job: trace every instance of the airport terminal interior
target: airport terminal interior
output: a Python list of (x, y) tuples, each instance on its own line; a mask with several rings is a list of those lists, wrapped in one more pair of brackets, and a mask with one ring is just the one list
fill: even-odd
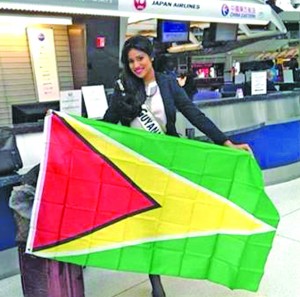
[[(56, 6), (59, 1), (46, 1), (49, 5), (39, 5), (36, 0), (26, 0), (27, 6), (22, 1), (14, 0), (0, 3), (0, 128), (7, 127), (13, 132), (22, 161), (22, 168), (0, 175), (0, 297), (23, 297), (15, 236), (16, 228), (13, 218), (13, 212), (8, 203), (13, 186), (19, 185), (22, 176), (43, 159), (45, 152), (44, 119), (48, 110), (57, 110), (101, 121), (111, 99), (115, 84), (121, 70), (120, 56), (123, 42), (128, 38), (137, 34), (147, 36), (154, 47), (152, 60), (155, 70), (173, 76), (185, 90), (189, 99), (217, 125), (233, 142), (250, 144), (262, 178), (261, 185), (279, 213), (280, 219), (271, 250), (267, 258), (264, 273), (257, 292), (238, 289), (232, 290), (222, 285), (209, 281), (166, 276), (161, 276), (167, 297), (300, 297), (300, 291), (300, 117), (300, 0), (250, 0), (241, 5), (229, 0), (216, 12), (212, 7), (210, 16), (202, 15), (200, 21), (194, 11), (199, 8), (196, 4), (184, 4), (186, 0), (158, 1), (147, 1), (132, 1), (136, 7), (129, 7), (128, 0), (95, 1), (87, 0), (77, 1), (61, 0), (63, 7)], [(147, 274), (117, 271), (87, 266), (83, 268), (85, 297), (151, 297), (151, 287)], [(158, 10), (160, 17), (155, 17), (155, 9), (147, 18), (133, 18), (137, 13), (154, 6), (169, 5), (176, 2), (181, 9), (190, 9), (192, 20), (187, 20), (186, 14), (182, 14), (182, 20), (169, 19), (166, 10)], [(191, 138), (198, 141), (211, 142), (203, 133), (198, 130), (178, 111), (176, 117), (176, 129), (181, 138)], [(46, 37), (50, 39), (50, 45), (46, 47), (39, 45)], [(211, 8), (205, 1), (196, 0), (207, 9)], [(68, 6), (72, 2), (76, 3), (75, 7)], [(119, 12), (117, 2), (121, 3)]]

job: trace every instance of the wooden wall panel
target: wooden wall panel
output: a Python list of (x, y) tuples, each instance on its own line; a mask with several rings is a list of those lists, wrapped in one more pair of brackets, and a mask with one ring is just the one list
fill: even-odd
[[(31, 64), (29, 49), (25, 25), (17, 25), (13, 28), (1, 23), (0, 28), (0, 114), (0, 126), (12, 124), (11, 105), (15, 104), (34, 103), (38, 101), (36, 92)], [(60, 90), (66, 90), (74, 88), (70, 51), (67, 26), (57, 25), (46, 25), (42, 27), (53, 28), (56, 54), (57, 66)]]

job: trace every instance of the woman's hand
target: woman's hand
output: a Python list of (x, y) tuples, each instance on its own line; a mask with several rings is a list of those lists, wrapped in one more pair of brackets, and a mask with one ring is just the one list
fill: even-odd
[(226, 140), (228, 141), (225, 141), (223, 145), (229, 147), (236, 149), (244, 150), (247, 151), (253, 155), (253, 152), (251, 148), (248, 144), (235, 144), (230, 141), (230, 140)]
[(45, 116), (48, 116), (52, 114), (52, 109), (48, 109), (45, 114)]
[(177, 76), (177, 81), (180, 87), (184, 87), (185, 83), (186, 85), (187, 76), (181, 77), (182, 76), (178, 77)]

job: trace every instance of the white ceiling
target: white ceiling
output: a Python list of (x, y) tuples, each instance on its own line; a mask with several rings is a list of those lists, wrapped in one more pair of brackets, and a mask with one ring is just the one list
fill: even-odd
[(285, 11), (300, 11), (300, 5), (296, 10), (291, 4), (291, 0), (277, 0), (276, 3), (276, 5)]

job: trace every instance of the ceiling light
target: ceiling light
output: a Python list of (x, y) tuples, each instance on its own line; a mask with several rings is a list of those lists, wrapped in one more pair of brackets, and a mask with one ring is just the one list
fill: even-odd
[(42, 24), (63, 25), (71, 25), (72, 23), (72, 18), (70, 17), (64, 17), (46, 16), (26, 15), (17, 15), (19, 16), (13, 15), (6, 15), (1, 14), (0, 23), (4, 23), (25, 24)]

